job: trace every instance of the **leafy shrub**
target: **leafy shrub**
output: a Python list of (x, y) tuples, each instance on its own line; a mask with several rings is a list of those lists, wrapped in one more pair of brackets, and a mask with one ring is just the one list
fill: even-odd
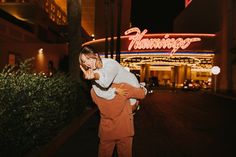
[(0, 74), (0, 157), (9, 156), (22, 156), (27, 152), (47, 142), (58, 133), (58, 131), (66, 125), (77, 112), (79, 98), (82, 91), (78, 94), (79, 85), (67, 76), (59, 74), (49, 78), (41, 74), (32, 74), (30, 71), (30, 63), (32, 59), (27, 59), (26, 61), (20, 64), (18, 68), (14, 67), (6, 66)]

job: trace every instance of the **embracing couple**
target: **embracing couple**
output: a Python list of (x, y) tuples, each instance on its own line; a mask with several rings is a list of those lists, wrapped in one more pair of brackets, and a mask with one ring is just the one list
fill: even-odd
[(92, 99), (98, 107), (100, 113), (99, 136), (100, 140), (99, 142), (98, 157), (112, 157), (113, 152), (115, 147), (117, 148), (118, 156), (121, 157), (132, 157), (132, 145), (134, 133), (133, 115), (133, 111), (137, 109), (139, 101), (144, 98), (147, 92), (146, 88), (140, 85), (135, 75), (128, 71), (123, 67), (116, 61), (112, 59), (106, 58), (100, 58), (99, 54), (93, 47), (89, 46), (83, 46), (81, 50), (79, 55), (79, 59), (80, 67), (84, 74), (84, 78), (93, 82), (91, 92)]

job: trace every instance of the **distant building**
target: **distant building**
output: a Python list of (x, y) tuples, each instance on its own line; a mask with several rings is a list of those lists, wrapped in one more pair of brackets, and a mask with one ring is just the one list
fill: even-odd
[(179, 32), (184, 33), (188, 32), (197, 33), (209, 33), (216, 34), (216, 38), (215, 55), (213, 65), (219, 66), (221, 70), (220, 74), (217, 77), (217, 88), (221, 90), (230, 91), (236, 91), (236, 30), (236, 0), (192, 0), (190, 4), (185, 8), (175, 20), (174, 31), (178, 33)]

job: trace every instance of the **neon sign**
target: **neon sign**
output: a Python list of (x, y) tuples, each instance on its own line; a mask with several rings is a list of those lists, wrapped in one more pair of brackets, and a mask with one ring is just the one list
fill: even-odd
[(193, 1), (191, 0), (185, 0), (185, 8)]
[[(191, 43), (201, 41), (201, 38), (196, 37), (190, 38), (184, 38), (186, 39), (180, 38), (176, 38), (178, 39), (173, 38), (169, 38), (169, 34), (166, 34), (162, 37), (164, 38), (143, 38), (147, 32), (147, 29), (143, 30), (143, 32), (141, 32), (139, 28), (135, 27), (133, 28), (131, 28), (126, 31), (125, 30), (125, 35), (129, 35), (129, 40), (131, 40), (130, 44), (129, 44), (128, 48), (129, 52), (132, 48), (136, 50), (141, 49), (172, 49), (170, 53), (170, 55), (172, 55), (177, 51), (180, 49), (186, 49)], [(132, 33), (136, 33), (134, 35), (130, 35)]]

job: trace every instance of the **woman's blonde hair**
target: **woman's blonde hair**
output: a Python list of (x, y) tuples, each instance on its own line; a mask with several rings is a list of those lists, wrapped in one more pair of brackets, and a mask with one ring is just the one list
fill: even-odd
[(97, 60), (96, 63), (96, 67), (100, 68), (100, 64), (102, 63), (101, 60), (100, 56), (98, 52), (99, 51), (96, 51), (93, 47), (89, 45), (86, 45), (82, 47), (80, 52), (79, 55), (79, 60), (80, 66), (81, 64), (84, 68), (88, 69), (87, 68), (84, 64), (82, 60), (82, 55), (84, 55), (90, 58), (92, 58)]

